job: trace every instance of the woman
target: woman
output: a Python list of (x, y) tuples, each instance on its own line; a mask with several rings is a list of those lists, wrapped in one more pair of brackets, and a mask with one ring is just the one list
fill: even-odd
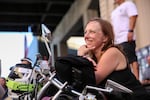
[(112, 27), (110, 23), (102, 19), (98, 18), (93, 18), (95, 19), (91, 19), (87, 24), (84, 31), (84, 37), (86, 44), (81, 46), (78, 50), (78, 55), (80, 56), (84, 56), (88, 59), (93, 62), (93, 64), (95, 67), (95, 72), (96, 84), (99, 86), (103, 86), (106, 82), (107, 79), (110, 79), (130, 89), (134, 92), (133, 95), (133, 100), (149, 100), (150, 97), (149, 97), (147, 92), (146, 91), (135, 77), (130, 70), (128, 62), (124, 54), (120, 48), (114, 45), (114, 35)]

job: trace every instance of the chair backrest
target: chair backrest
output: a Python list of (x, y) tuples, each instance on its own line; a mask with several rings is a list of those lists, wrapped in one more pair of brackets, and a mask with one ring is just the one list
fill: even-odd
[(94, 85), (96, 84), (94, 71), (94, 67), (92, 63), (93, 62), (91, 62), (85, 58), (80, 56), (67, 55), (69, 56), (62, 57), (58, 57), (55, 62), (55, 64), (56, 74), (59, 80), (63, 82), (63, 83), (67, 81), (69, 85), (73, 86), (73, 88), (77, 90), (82, 91), (85, 86), (88, 85)]

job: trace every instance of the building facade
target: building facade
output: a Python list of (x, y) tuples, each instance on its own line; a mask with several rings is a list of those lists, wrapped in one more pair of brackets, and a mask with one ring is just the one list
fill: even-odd
[[(114, 2), (114, 0), (76, 0), (57, 27), (56, 29), (53, 33), (52, 50), (54, 52), (53, 55), (54, 59), (58, 56), (62, 56), (67, 54), (67, 49), (68, 49), (66, 41), (70, 37), (74, 35), (79, 36), (77, 35), (83, 36), (82, 32), (83, 32), (84, 27), (88, 20), (89, 19), (92, 17), (100, 17), (109, 21), (110, 21), (110, 15), (112, 11), (115, 7)], [(143, 48), (148, 45), (150, 45), (150, 40), (149, 38), (150, 34), (149, 30), (150, 32), (150, 11), (149, 13), (150, 5), (150, 0), (131, 0), (136, 4), (138, 11), (138, 16), (135, 32), (136, 30), (136, 34), (137, 42), (136, 40), (137, 46), (136, 50)]]

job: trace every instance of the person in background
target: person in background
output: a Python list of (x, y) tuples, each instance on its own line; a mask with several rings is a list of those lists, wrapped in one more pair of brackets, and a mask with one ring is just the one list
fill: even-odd
[[(93, 65), (95, 69), (95, 73), (96, 85), (99, 86), (105, 86), (106, 83), (108, 79), (109, 79), (118, 83), (132, 90), (133, 92), (133, 94), (131, 98), (127, 100), (149, 100), (150, 96), (142, 85), (139, 80), (137, 80), (133, 73), (131, 71), (129, 64), (125, 55), (120, 46), (114, 45), (114, 37), (113, 28), (111, 24), (107, 21), (99, 18), (94, 18), (90, 20), (89, 21), (85, 27), (84, 32), (84, 39), (86, 44), (81, 46), (78, 50), (77, 52), (78, 56), (82, 56), (86, 58), (93, 63)], [(114, 97), (108, 96), (108, 100), (116, 100)]]
[(115, 44), (120, 44), (123, 48), (129, 61), (131, 69), (132, 69), (132, 71), (138, 80), (139, 78), (139, 69), (136, 53), (135, 51), (136, 45), (135, 31), (134, 30), (136, 22), (138, 15), (137, 9), (134, 3), (130, 1), (120, 0), (114, 0), (114, 3), (118, 5), (118, 7), (112, 11), (111, 15), (111, 19), (115, 35)]
[(150, 67), (150, 54), (147, 58), (147, 62)]
[(26, 64), (26, 68), (30, 68), (31, 70), (32, 66), (32, 60), (29, 58), (22, 58), (21, 60), (21, 64)]
[(0, 83), (0, 100), (2, 99), (5, 93), (5, 91)]
[(14, 66), (10, 68), (11, 71), (9, 75), (8, 74), (8, 78), (9, 78), (13, 79), (22, 77), (22, 74), (18, 73), (18, 69), (16, 69), (20, 67), (25, 68), (32, 69), (32, 60), (29, 58), (22, 58), (20, 63), (18, 63)]
[(3, 100), (8, 97), (8, 89), (6, 85), (6, 79), (4, 77), (0, 77), (0, 84), (4, 90), (5, 94), (4, 92), (4, 95), (1, 100)]
[[(142, 84), (145, 85), (149, 86), (150, 84), (150, 55), (146, 57), (146, 62), (147, 60), (148, 67), (146, 67), (142, 75), (143, 75)], [(149, 91), (150, 91), (150, 90), (149, 89)]]

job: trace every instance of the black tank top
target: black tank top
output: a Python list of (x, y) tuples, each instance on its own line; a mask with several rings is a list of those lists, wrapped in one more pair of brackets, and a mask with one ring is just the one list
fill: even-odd
[(145, 89), (141, 84), (136, 78), (131, 71), (128, 65), (125, 69), (117, 71), (112, 72), (106, 79), (99, 84), (99, 86), (104, 86), (106, 83), (107, 79), (109, 79), (118, 83), (132, 90), (133, 92), (132, 99), (129, 100), (150, 100), (150, 96), (146, 91)]

